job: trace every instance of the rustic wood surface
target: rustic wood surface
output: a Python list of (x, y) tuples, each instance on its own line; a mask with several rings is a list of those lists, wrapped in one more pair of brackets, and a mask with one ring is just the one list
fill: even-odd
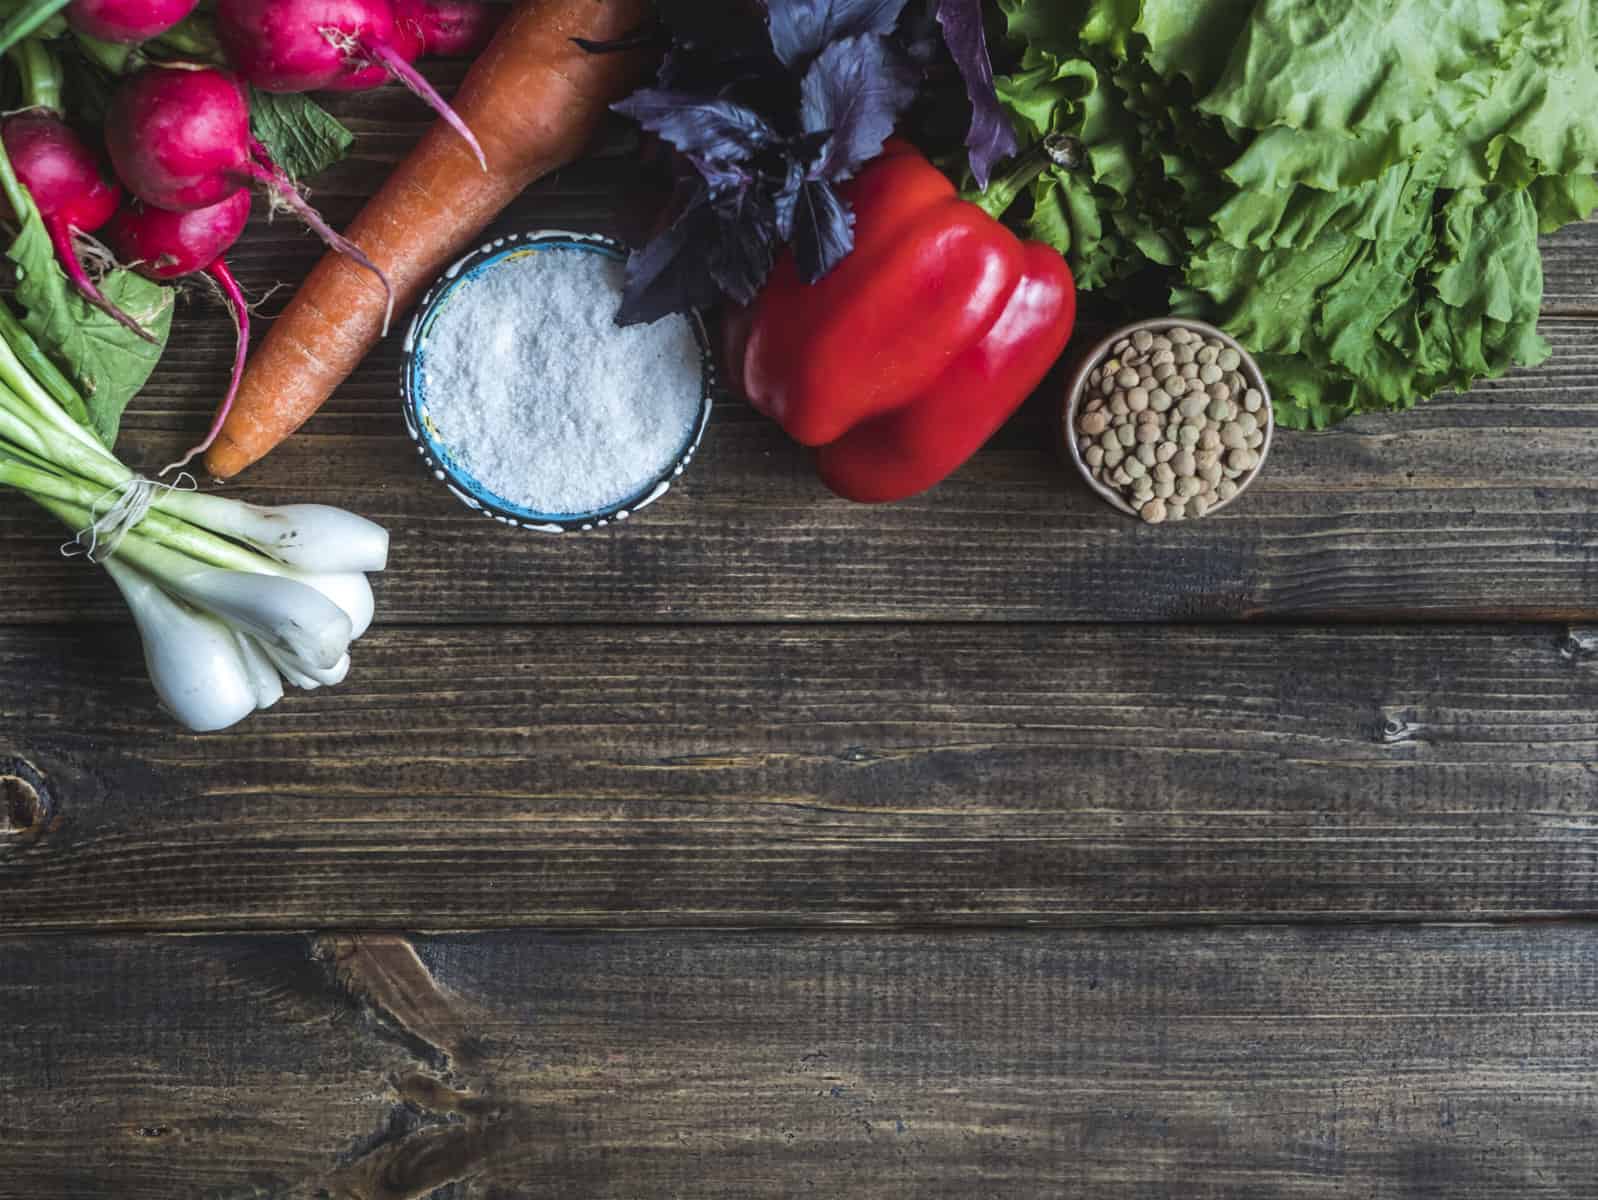
[(0, 940), (0, 1004), (31, 1012), (20, 1028), (0, 1028), (0, 1066), (33, 1086), (0, 1094), (0, 1199), (117, 1195), (122, 1200), (299, 1196), (354, 1200), (807, 1196), (1140, 1198), (1443, 1197), (1453, 1200), (1590, 1196), (1598, 1167), (1598, 1096), (1590, 1064), (1598, 1053), (1598, 979), (1586, 930), (1536, 927), (1516, 930), (1419, 928), (869, 934), (507, 934), (406, 940), (379, 936)]
[[(466, 512), (421, 473), (398, 416), (395, 349), (380, 350), (300, 437), (248, 476), (234, 495), (342, 503), (392, 527), (394, 568), (378, 582), (379, 622), (339, 690), (295, 697), (226, 737), (182, 737), (152, 708), (133, 631), (107, 582), (56, 553), (63, 533), (16, 500), (0, 508), (0, 921), (0, 1198), (487, 1200), (840, 1195), (879, 1198), (1591, 1197), (1597, 1175), (1598, 928), (1598, 566), (1597, 226), (1587, 223), (1546, 243), (1548, 364), (1406, 413), (1278, 439), (1268, 474), (1235, 512), (1158, 531), (1113, 516), (1066, 474), (1054, 449), (1054, 383), (971, 465), (932, 495), (885, 509), (831, 500), (778, 430), (726, 403), (685, 486), (622, 533), (575, 539), (516, 537)], [(225, 381), (230, 324), (197, 296), (158, 374), (127, 415), (124, 455), (156, 464), (193, 439)], [(530, 191), (504, 226), (626, 229), (647, 206), (629, 137), (614, 129), (596, 155)], [(417, 102), (390, 90), (335, 101), (360, 138), (355, 157), (316, 182), (316, 201), (342, 222), (424, 126)], [(320, 249), (291, 222), (258, 220), (233, 259), (268, 320)]]
[(526, 924), (1074, 923), (1548, 915), (1598, 910), (1597, 727), (1598, 637), (1557, 627), (1258, 629), (772, 626), (587, 628), (387, 628), (360, 643), (350, 681), (219, 738), (178, 738), (138, 697), (142, 660), (120, 627), (0, 634), (0, 677), (28, 681), (25, 696), (0, 695), (0, 723), (47, 786), (26, 846), (0, 852), (0, 886), (25, 900), (5, 917), (10, 930), (283, 928), (318, 924), (455, 929)]

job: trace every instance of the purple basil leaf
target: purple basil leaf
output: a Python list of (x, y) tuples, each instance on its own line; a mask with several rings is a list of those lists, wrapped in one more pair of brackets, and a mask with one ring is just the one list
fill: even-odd
[(772, 215), (751, 204), (738, 217), (722, 220), (717, 241), (709, 255), (708, 270), (723, 293), (738, 304), (746, 305), (752, 302), (769, 275), (773, 264), (775, 231)]
[(789, 67), (800, 68), (830, 44), (840, 39), (864, 35), (886, 36), (893, 31), (908, 0), (768, 0), (768, 15), (771, 43), (779, 59)]
[(745, 163), (692, 157), (688, 160), (697, 171), (705, 186), (713, 197), (745, 193), (756, 180), (756, 173)]
[(621, 326), (650, 323), (670, 314), (713, 305), (719, 295), (718, 283), (711, 272), (709, 258), (720, 237), (720, 221), (702, 197), (690, 204), (671, 226), (627, 259), (625, 292), (617, 321)]
[(915, 78), (907, 64), (885, 39), (870, 34), (833, 42), (818, 55), (803, 78), (801, 89), (801, 124), (807, 132), (830, 131), (831, 135), (810, 175), (820, 180), (839, 181), (849, 178), (860, 165), (877, 156), (894, 129), (898, 117), (915, 97)]
[(967, 139), (971, 167), (978, 185), (985, 189), (998, 162), (1016, 153), (1019, 147), (1015, 134), (998, 100), (983, 22), (981, 0), (941, 0), (938, 15), (946, 43), (964, 78), (973, 110), (972, 124)]
[(656, 134), (696, 161), (740, 162), (748, 159), (775, 139), (775, 133), (758, 114), (729, 100), (703, 97), (691, 93), (658, 89), (641, 89), (613, 106), (614, 110), (635, 120), (647, 130)]
[(785, 178), (773, 198), (773, 210), (777, 237), (783, 244), (793, 239), (795, 214), (804, 183), (831, 137), (830, 130), (816, 132), (803, 134), (790, 140), (785, 148)]
[(854, 214), (828, 183), (811, 180), (801, 186), (794, 216), (793, 246), (801, 274), (806, 283), (814, 284), (831, 272), (854, 248)]

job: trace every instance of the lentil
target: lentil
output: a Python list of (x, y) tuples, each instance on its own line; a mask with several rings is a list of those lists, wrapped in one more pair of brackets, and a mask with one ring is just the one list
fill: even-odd
[(1225, 343), (1177, 326), (1165, 331), (1140, 330), (1116, 342), (1108, 359), (1091, 371), (1075, 431), (1084, 463), (1098, 482), (1117, 490), (1147, 523), (1198, 519), (1235, 496), (1258, 468), (1268, 422), (1263, 393), (1240, 374), (1243, 356)]

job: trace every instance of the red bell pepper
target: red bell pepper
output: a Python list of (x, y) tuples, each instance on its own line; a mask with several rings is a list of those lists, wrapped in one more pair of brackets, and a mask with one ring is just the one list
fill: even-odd
[(836, 494), (862, 503), (900, 500), (931, 488), (963, 464), (1011, 417), (1062, 354), (1073, 329), (1076, 307), (1073, 278), (1061, 255), (1042, 243), (1024, 243), (980, 206), (962, 200), (949, 180), (909, 144), (896, 140), (846, 188), (855, 214), (855, 250), (814, 286), (802, 282), (792, 250), (784, 253), (752, 306), (731, 328), (733, 366), (753, 407), (776, 420), (798, 442), (816, 448), (820, 477)]

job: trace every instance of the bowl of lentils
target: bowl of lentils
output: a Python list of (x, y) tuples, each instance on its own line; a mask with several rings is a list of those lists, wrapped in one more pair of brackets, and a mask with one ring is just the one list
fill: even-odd
[(1236, 340), (1207, 323), (1181, 318), (1162, 318), (1139, 322), (1115, 331), (1091, 350), (1078, 369), (1068, 390), (1063, 423), (1068, 453), (1090, 487), (1117, 510), (1153, 525), (1213, 515), (1235, 501), (1259, 475), (1270, 449), (1274, 428), (1269, 390), (1256, 361)]

